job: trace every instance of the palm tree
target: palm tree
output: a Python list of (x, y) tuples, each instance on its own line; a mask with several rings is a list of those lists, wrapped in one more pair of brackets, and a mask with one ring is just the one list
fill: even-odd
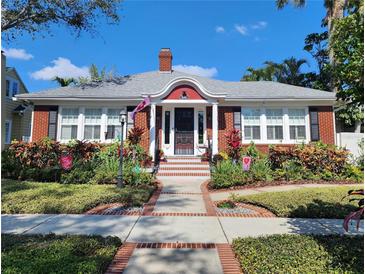
[(307, 64), (307, 61), (304, 59), (297, 59), (292, 57), (283, 61), (282, 63), (277, 63), (270, 61), (265, 61), (265, 67), (258, 69), (254, 69), (250, 66), (247, 70), (246, 69), (247, 73), (243, 75), (241, 81), (273, 81), (295, 85), (301, 86), (305, 86), (305, 74), (301, 70), (302, 65)]
[(76, 80), (73, 78), (62, 78), (57, 76), (52, 80), (58, 83), (61, 87), (65, 87), (68, 86), (73, 83), (76, 83)]

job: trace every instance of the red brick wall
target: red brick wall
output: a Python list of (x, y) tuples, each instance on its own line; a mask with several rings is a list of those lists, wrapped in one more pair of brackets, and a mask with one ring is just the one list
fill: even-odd
[(143, 110), (139, 112), (137, 112), (135, 119), (135, 126), (138, 126), (144, 128), (144, 132), (142, 136), (141, 145), (145, 150), (148, 154), (149, 150), (149, 146), (150, 134), (149, 128), (150, 126), (150, 107), (148, 107)]
[(170, 50), (168, 50), (164, 49), (166, 50), (161, 50), (159, 54), (159, 70), (162, 71), (171, 71), (172, 69), (172, 54)]
[(218, 107), (218, 151), (225, 151), (227, 148), (225, 134), (227, 133), (234, 128), (234, 107)]
[(49, 118), (49, 111), (50, 107), (48, 106), (35, 106), (34, 109), (33, 124), (32, 141), (37, 141), (43, 139), (43, 138), (48, 136)]
[(195, 89), (190, 86), (186, 85), (182, 85), (173, 89), (164, 99), (173, 100), (180, 100), (181, 97), (184, 91), (189, 100), (200, 100), (204, 99)]
[(335, 144), (334, 126), (333, 111), (333, 107), (331, 106), (320, 106), (315, 108), (319, 109), (318, 110), (319, 127), (319, 131), (320, 139), (323, 143), (330, 144)]

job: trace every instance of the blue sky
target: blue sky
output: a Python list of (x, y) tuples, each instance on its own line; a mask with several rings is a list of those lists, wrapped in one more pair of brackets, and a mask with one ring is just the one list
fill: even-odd
[(98, 28), (99, 35), (93, 37), (85, 32), (79, 39), (70, 34), (68, 28), (52, 27), (53, 36), (44, 38), (38, 37), (34, 40), (26, 35), (9, 44), (3, 43), (2, 47), (6, 49), (18, 49), (8, 52), (7, 65), (16, 67), (26, 85), (31, 92), (58, 86), (48, 79), (56, 70), (66, 74), (84, 74), (87, 67), (93, 63), (100, 67), (114, 68), (119, 75), (131, 74), (158, 69), (158, 52), (161, 47), (170, 47), (173, 54), (173, 64), (191, 71), (221, 80), (239, 81), (247, 66), (260, 67), (265, 60), (280, 61), (288, 57), (306, 58), (310, 63), (308, 70), (315, 70), (315, 63), (303, 49), (305, 36), (310, 33), (322, 31), (320, 24), (325, 12), (322, 1), (308, 1), (307, 6), (301, 9), (296, 9), (289, 6), (278, 12), (273, 1), (159, 1), (125, 1), (120, 11), (122, 18), (120, 24), (112, 26), (102, 23)]

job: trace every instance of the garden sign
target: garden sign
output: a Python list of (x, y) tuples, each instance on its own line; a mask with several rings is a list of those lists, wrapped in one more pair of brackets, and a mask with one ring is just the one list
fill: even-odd
[(61, 155), (60, 159), (60, 163), (61, 167), (65, 170), (70, 170), (72, 168), (73, 162), (73, 158), (71, 154), (64, 154), (62, 155)]
[(243, 169), (244, 171), (248, 171), (250, 169), (251, 161), (251, 157), (245, 156), (244, 158), (243, 156), (242, 163)]

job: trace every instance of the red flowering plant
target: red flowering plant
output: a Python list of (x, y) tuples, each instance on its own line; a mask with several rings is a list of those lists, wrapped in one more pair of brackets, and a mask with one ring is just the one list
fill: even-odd
[(343, 199), (348, 197), (351, 196), (362, 196), (362, 198), (358, 197), (354, 198), (351, 198), (350, 201), (358, 201), (358, 210), (353, 212), (352, 212), (346, 216), (343, 223), (343, 227), (346, 232), (348, 232), (349, 228), (349, 224), (352, 220), (356, 220), (356, 226), (357, 230), (359, 229), (360, 221), (364, 213), (364, 192), (363, 188), (358, 190), (350, 190), (348, 193)]
[(233, 129), (226, 134), (225, 135), (228, 148), (227, 152), (229, 157), (234, 161), (237, 162), (240, 160), (242, 149), (241, 138), (240, 131), (236, 129)]
[(127, 139), (128, 141), (131, 145), (135, 145), (139, 144), (142, 138), (142, 136), (145, 130), (141, 127), (135, 126), (129, 130)]

